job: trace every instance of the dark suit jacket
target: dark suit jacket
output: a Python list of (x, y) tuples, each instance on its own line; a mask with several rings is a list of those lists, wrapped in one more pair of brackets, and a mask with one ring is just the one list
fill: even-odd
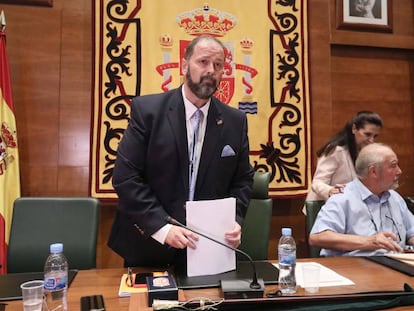
[[(184, 105), (181, 87), (166, 93), (136, 97), (132, 101), (130, 121), (119, 146), (113, 176), (113, 184), (119, 198), (119, 205), (108, 243), (110, 247), (128, 262), (135, 262), (141, 265), (159, 265), (171, 263), (175, 250), (155, 241), (150, 236), (166, 224), (165, 217), (169, 215), (185, 224), (185, 203), (188, 198), (189, 186), (189, 159)], [(212, 98), (208, 114), (207, 125), (195, 188), (194, 200), (214, 199), (230, 197), (235, 197), (237, 202), (236, 221), (241, 225), (243, 221), (251, 195), (253, 175), (248, 156), (249, 150), (247, 131), (247, 119), (245, 114), (220, 102), (217, 98)], [(222, 157), (221, 152), (227, 144), (236, 152), (234, 156)]]

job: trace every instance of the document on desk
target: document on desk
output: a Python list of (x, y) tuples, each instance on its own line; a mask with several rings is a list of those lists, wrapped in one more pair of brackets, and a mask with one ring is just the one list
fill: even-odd
[[(226, 198), (226, 199), (195, 201), (190, 201), (186, 203), (186, 223), (188, 227), (205, 235), (226, 244), (224, 236), (225, 232), (233, 229), (235, 224), (236, 210), (236, 198)], [(199, 236), (199, 240), (196, 244), (197, 248), (194, 250), (187, 247), (187, 277), (218, 274), (236, 269), (236, 258), (235, 251), (227, 248), (204, 237)]]
[(295, 271), (297, 284), (303, 287), (304, 282), (303, 281), (303, 265), (311, 263), (320, 266), (320, 278), (319, 287), (339, 286), (350, 285), (356, 284), (351, 280), (324, 266), (318, 263), (314, 262), (305, 263), (303, 262), (297, 262)]

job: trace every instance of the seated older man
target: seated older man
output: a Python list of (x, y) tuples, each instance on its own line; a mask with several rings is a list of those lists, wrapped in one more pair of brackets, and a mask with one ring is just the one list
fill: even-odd
[(373, 143), (363, 148), (358, 155), (355, 165), (356, 172), (358, 177), (346, 185), (344, 192), (330, 197), (320, 211), (309, 236), (309, 244), (321, 248), (321, 256), (366, 256), (383, 254), (391, 251), (402, 252), (404, 245), (414, 245), (414, 215), (409, 211), (403, 198), (395, 190), (398, 186), (398, 180), (402, 172), (398, 164), (398, 159), (395, 153), (388, 145)]

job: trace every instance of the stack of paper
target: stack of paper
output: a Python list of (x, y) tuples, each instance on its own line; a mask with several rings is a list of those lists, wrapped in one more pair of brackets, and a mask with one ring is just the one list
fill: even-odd
[[(318, 263), (314, 262), (309, 262), (311, 263), (320, 266), (320, 281), (319, 286), (322, 287), (336, 286), (347, 285), (354, 285), (355, 283), (349, 279), (326, 267)], [(303, 273), (302, 269), (303, 265), (310, 263), (297, 262), (296, 267), (295, 271), (297, 284), (303, 287)]]
[(127, 274), (123, 274), (121, 278), (118, 295), (120, 296), (118, 297), (128, 297), (133, 293), (140, 293), (145, 292), (147, 291), (147, 287), (130, 287), (128, 286), (126, 281), (128, 276)]

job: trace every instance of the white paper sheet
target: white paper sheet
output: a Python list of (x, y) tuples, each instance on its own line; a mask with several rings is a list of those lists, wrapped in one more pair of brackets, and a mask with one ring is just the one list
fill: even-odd
[(339, 286), (344, 285), (354, 285), (355, 283), (349, 279), (344, 277), (336, 272), (318, 263), (314, 262), (297, 262), (295, 272), (297, 285), (303, 287), (303, 273), (302, 269), (303, 265), (311, 263), (320, 266), (320, 282), (319, 287)]
[[(236, 202), (235, 198), (225, 198), (227, 199), (196, 201), (190, 201), (186, 203), (186, 223), (188, 227), (226, 244), (224, 236), (225, 232), (233, 229), (235, 225), (236, 206)], [(218, 244), (199, 235), (199, 240), (196, 244), (197, 248), (194, 250), (187, 248), (187, 276), (196, 276), (218, 274), (236, 269), (236, 260), (235, 251), (229, 249), (222, 245)]]

